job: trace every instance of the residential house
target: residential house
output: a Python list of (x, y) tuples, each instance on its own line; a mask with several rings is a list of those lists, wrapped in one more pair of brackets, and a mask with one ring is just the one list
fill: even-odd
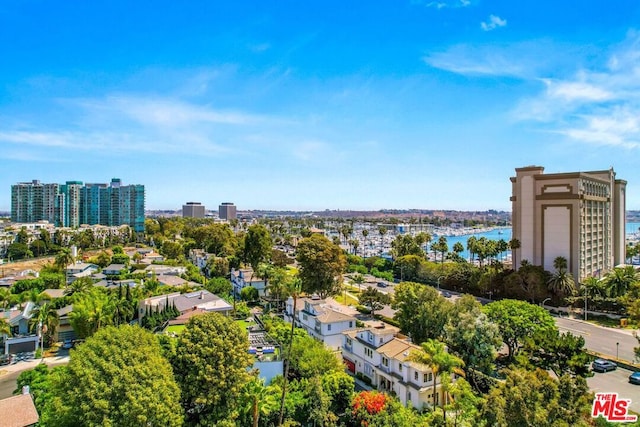
[(35, 305), (33, 302), (27, 302), (23, 308), (0, 312), (0, 314), (7, 319), (11, 330), (11, 337), (5, 337), (4, 342), (4, 353), (9, 353), (32, 352), (37, 350), (39, 343), (39, 336), (30, 332), (31, 328), (30, 322), (31, 322)]
[(258, 295), (261, 297), (265, 295), (266, 288), (266, 284), (264, 279), (259, 278), (251, 268), (245, 268), (237, 270), (233, 269), (231, 271), (230, 278), (234, 293), (239, 297), (243, 288), (250, 286), (258, 290)]
[[(431, 406), (435, 399), (435, 404), (439, 404), (443, 398), (440, 377), (436, 378), (428, 366), (407, 360), (413, 351), (421, 351), (421, 347), (394, 336), (395, 330), (388, 328), (365, 328), (343, 332), (342, 357), (348, 371), (353, 374), (362, 374), (379, 390), (392, 394), (398, 397), (401, 402), (406, 405), (410, 402), (414, 408), (419, 409)], [(434, 398), (433, 393), (434, 379), (436, 383), (436, 392)]]
[(99, 269), (98, 265), (87, 263), (75, 263), (70, 265), (66, 269), (66, 276), (67, 284), (70, 284), (77, 279), (83, 277), (89, 277)]
[(27, 387), (22, 394), (15, 396), (0, 400), (0, 425), (4, 427), (24, 427), (33, 426), (37, 424), (39, 420), (39, 415), (37, 411), (31, 395), (30, 395)]
[(183, 314), (194, 309), (201, 309), (207, 312), (218, 312), (227, 316), (233, 311), (233, 307), (223, 299), (213, 294), (206, 290), (202, 290), (180, 295), (179, 292), (153, 297), (140, 301), (139, 306), (139, 319), (142, 320), (146, 313), (147, 309), (155, 311), (156, 307), (160, 310), (164, 309), (167, 304), (170, 306), (175, 305), (179, 312)]
[(70, 314), (73, 310), (73, 305), (68, 305), (56, 311), (59, 319), (59, 323), (56, 329), (57, 337), (56, 341), (60, 342), (64, 341), (68, 339), (75, 339), (76, 335), (70, 322)]
[(109, 276), (117, 276), (121, 274), (122, 272), (126, 272), (127, 271), (127, 267), (123, 264), (110, 264), (110, 265), (106, 267), (102, 270), (102, 274)]
[(291, 322), (295, 318), (295, 325), (306, 330), (309, 335), (322, 342), (327, 346), (338, 350), (343, 344), (343, 340), (342, 333), (356, 327), (356, 318), (350, 315), (341, 312), (339, 308), (332, 306), (321, 299), (303, 298), (299, 298), (296, 303), (296, 311), (294, 316), (293, 311), (293, 298), (290, 296), (286, 303), (285, 312), (285, 321)]

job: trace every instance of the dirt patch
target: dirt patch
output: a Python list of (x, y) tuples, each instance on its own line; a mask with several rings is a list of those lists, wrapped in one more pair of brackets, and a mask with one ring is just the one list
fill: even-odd
[(52, 257), (47, 257), (14, 262), (1, 264), (0, 267), (0, 277), (11, 276), (15, 276), (19, 275), (22, 271), (29, 270), (40, 271), (43, 266), (50, 263), (54, 262), (55, 257), (51, 256)]

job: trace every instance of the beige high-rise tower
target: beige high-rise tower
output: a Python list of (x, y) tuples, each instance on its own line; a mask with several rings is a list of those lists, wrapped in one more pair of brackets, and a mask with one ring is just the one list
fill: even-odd
[(625, 260), (625, 243), (626, 181), (615, 178), (613, 169), (598, 171), (544, 174), (544, 168), (539, 166), (516, 168), (516, 177), (511, 177), (512, 187), (512, 208), (513, 238), (519, 240), (521, 248), (514, 250), (513, 261), (514, 268), (519, 268), (522, 260), (526, 260), (535, 265), (540, 265), (550, 272), (554, 271), (554, 258), (561, 256), (567, 260), (568, 268), (578, 283), (590, 276), (601, 276)]

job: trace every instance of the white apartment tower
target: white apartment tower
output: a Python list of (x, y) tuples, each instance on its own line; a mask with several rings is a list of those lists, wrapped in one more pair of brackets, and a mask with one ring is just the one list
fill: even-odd
[(548, 271), (554, 272), (554, 258), (561, 256), (567, 260), (568, 268), (578, 283), (590, 276), (600, 276), (625, 260), (625, 204), (626, 181), (617, 179), (613, 169), (597, 171), (544, 174), (544, 168), (539, 166), (516, 168), (516, 177), (511, 177), (512, 187), (512, 237), (520, 241), (520, 248), (513, 251), (513, 264), (515, 269), (520, 267), (522, 260), (526, 260), (535, 265), (540, 265)]

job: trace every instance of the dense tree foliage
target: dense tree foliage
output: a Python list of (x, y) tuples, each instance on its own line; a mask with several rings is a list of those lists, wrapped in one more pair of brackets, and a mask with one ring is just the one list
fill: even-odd
[(123, 326), (103, 328), (72, 352), (72, 357), (67, 367), (51, 378), (52, 395), (45, 405), (40, 425), (51, 426), (132, 426), (149, 425), (180, 426), (183, 422), (182, 411), (179, 404), (180, 391), (173, 377), (170, 364), (162, 357), (160, 346), (155, 336), (139, 327)]
[(250, 226), (244, 239), (244, 259), (254, 270), (257, 270), (259, 264), (270, 260), (273, 243), (269, 232), (266, 227), (260, 224), (255, 224)]
[(484, 310), (490, 320), (498, 325), (502, 339), (509, 349), (509, 359), (511, 359), (526, 339), (541, 339), (544, 335), (557, 331), (554, 320), (548, 312), (539, 306), (522, 301), (514, 300), (503, 300), (485, 305)]
[(311, 237), (303, 239), (299, 244), (297, 250), (297, 258), (300, 267), (299, 276), (302, 281), (304, 291), (311, 294), (316, 293), (322, 298), (338, 293), (341, 287), (342, 281), (342, 274), (346, 267), (346, 258), (340, 247), (334, 244), (321, 234), (313, 234)]
[(414, 342), (421, 343), (429, 339), (442, 337), (453, 306), (432, 287), (412, 282), (403, 282), (395, 287), (395, 297), (392, 305), (397, 311), (394, 317), (399, 323), (402, 330), (410, 336)]
[(188, 425), (212, 425), (221, 420), (234, 421), (239, 415), (237, 409), (242, 391), (250, 376), (247, 369), (253, 361), (248, 352), (249, 345), (247, 334), (231, 319), (216, 313), (207, 313), (190, 319), (184, 330), (179, 337), (175, 356), (172, 362), (177, 381), (182, 391), (181, 401), (185, 412), (185, 420)]

